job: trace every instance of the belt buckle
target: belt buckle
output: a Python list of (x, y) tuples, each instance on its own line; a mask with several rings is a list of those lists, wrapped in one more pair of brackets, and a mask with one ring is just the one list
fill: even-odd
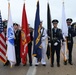
[(68, 41), (68, 43), (71, 43), (71, 41)]

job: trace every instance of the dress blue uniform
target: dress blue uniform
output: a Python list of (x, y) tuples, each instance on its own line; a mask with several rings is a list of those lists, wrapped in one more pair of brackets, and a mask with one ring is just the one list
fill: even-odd
[(58, 20), (54, 20), (52, 21), (53, 25), (55, 25), (53, 29), (52, 28), (53, 38), (51, 44), (51, 67), (55, 66), (54, 65), (54, 54), (56, 50), (57, 62), (57, 66), (60, 67), (60, 53), (61, 45), (61, 41), (63, 38), (61, 29), (57, 28), (57, 26)]
[[(21, 31), (18, 29), (14, 31), (15, 37), (14, 41), (15, 43), (15, 50), (16, 58), (16, 62), (15, 66), (19, 66), (21, 62), (20, 53), (20, 43)], [(14, 25), (18, 26), (18, 24), (14, 23)]]
[(33, 32), (30, 28), (30, 36), (31, 40), (29, 44), (28, 42), (28, 50), (29, 62), (30, 66), (32, 66), (32, 46), (33, 36)]
[(68, 61), (70, 65), (74, 65), (72, 63), (72, 55), (73, 43), (73, 37), (75, 36), (75, 32), (73, 27), (71, 26), (72, 20), (73, 19), (69, 18), (66, 20), (68, 27), (68, 32), (67, 43), (69, 54), (69, 56)]

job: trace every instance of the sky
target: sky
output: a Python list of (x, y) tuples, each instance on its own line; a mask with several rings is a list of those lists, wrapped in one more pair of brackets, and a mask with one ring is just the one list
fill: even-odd
[[(47, 2), (49, 2), (51, 14), (52, 20), (54, 19), (58, 19), (59, 21), (58, 27), (61, 27), (61, 23), (62, 19), (61, 21), (62, 15), (62, 4), (63, 0), (39, 0), (40, 4), (40, 20), (43, 21), (43, 25), (46, 29), (47, 27)], [(10, 0), (10, 4), (12, 17), (13, 22), (15, 22), (21, 25), (22, 19), (22, 12), (24, 0)], [(34, 27), (35, 16), (36, 10), (37, 0), (25, 0), (25, 4), (27, 16), (28, 22), (32, 28), (33, 27)], [(74, 23), (75, 21), (76, 23), (76, 0), (64, 0), (65, 4), (65, 8), (66, 18), (72, 18)], [(3, 21), (4, 19), (8, 19), (8, 0), (0, 0), (0, 9), (2, 16)]]

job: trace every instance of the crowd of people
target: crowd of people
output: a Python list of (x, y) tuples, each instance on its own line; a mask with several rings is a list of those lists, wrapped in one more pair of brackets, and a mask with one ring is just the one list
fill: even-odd
[[(52, 30), (52, 38), (53, 36), (51, 43), (51, 55), (50, 53), (51, 57), (51, 67), (54, 67), (54, 55), (56, 51), (57, 63), (57, 67), (60, 67), (60, 54), (61, 46), (65, 40), (63, 36), (62, 31), (59, 27), (58, 29), (58, 22), (60, 22), (56, 19), (55, 18), (52, 22), (53, 27)], [(73, 65), (72, 60), (72, 56), (73, 42), (73, 37), (75, 37), (76, 35), (76, 30), (74, 30), (74, 28), (70, 25), (72, 25), (72, 21), (74, 21), (70, 18), (69, 17), (66, 21), (68, 28), (68, 36), (66, 37), (67, 41), (68, 56), (68, 59), (66, 60), (64, 60), (64, 65), (67, 65), (67, 61), (70, 65)], [(40, 39), (41, 39), (42, 51), (42, 59), (38, 60), (40, 61), (37, 60), (36, 61), (35, 66), (39, 66), (40, 62), (42, 62), (40, 63), (44, 66), (46, 66), (46, 59), (47, 45), (46, 40), (48, 37), (47, 30), (43, 27), (43, 23), (41, 20), (40, 24), (41, 28), (40, 32), (41, 30), (41, 35), (42, 35)], [(13, 23), (14, 32), (15, 38), (14, 39), (15, 43), (14, 47), (15, 46), (16, 61), (16, 62), (15, 66), (19, 66), (21, 62), (20, 53), (20, 44), (21, 30), (19, 27), (20, 26), (16, 23)], [(29, 61), (29, 65), (32, 66), (32, 53), (33, 39), (34, 38), (33, 33), (34, 30), (30, 27), (29, 26), (30, 33), (31, 41), (28, 45), (28, 53)], [(6, 34), (7, 28), (6, 24), (4, 27), (4, 32), (6, 37), (7, 32)], [(7, 62), (3, 65), (5, 66), (9, 65), (9, 61), (7, 59)], [(24, 64), (22, 65), (24, 66), (28, 63)]]

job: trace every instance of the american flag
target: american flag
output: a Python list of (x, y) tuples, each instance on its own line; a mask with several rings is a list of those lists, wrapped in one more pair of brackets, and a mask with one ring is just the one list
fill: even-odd
[(4, 64), (6, 61), (6, 42), (5, 35), (3, 31), (3, 25), (2, 21), (1, 12), (0, 13), (0, 59)]

